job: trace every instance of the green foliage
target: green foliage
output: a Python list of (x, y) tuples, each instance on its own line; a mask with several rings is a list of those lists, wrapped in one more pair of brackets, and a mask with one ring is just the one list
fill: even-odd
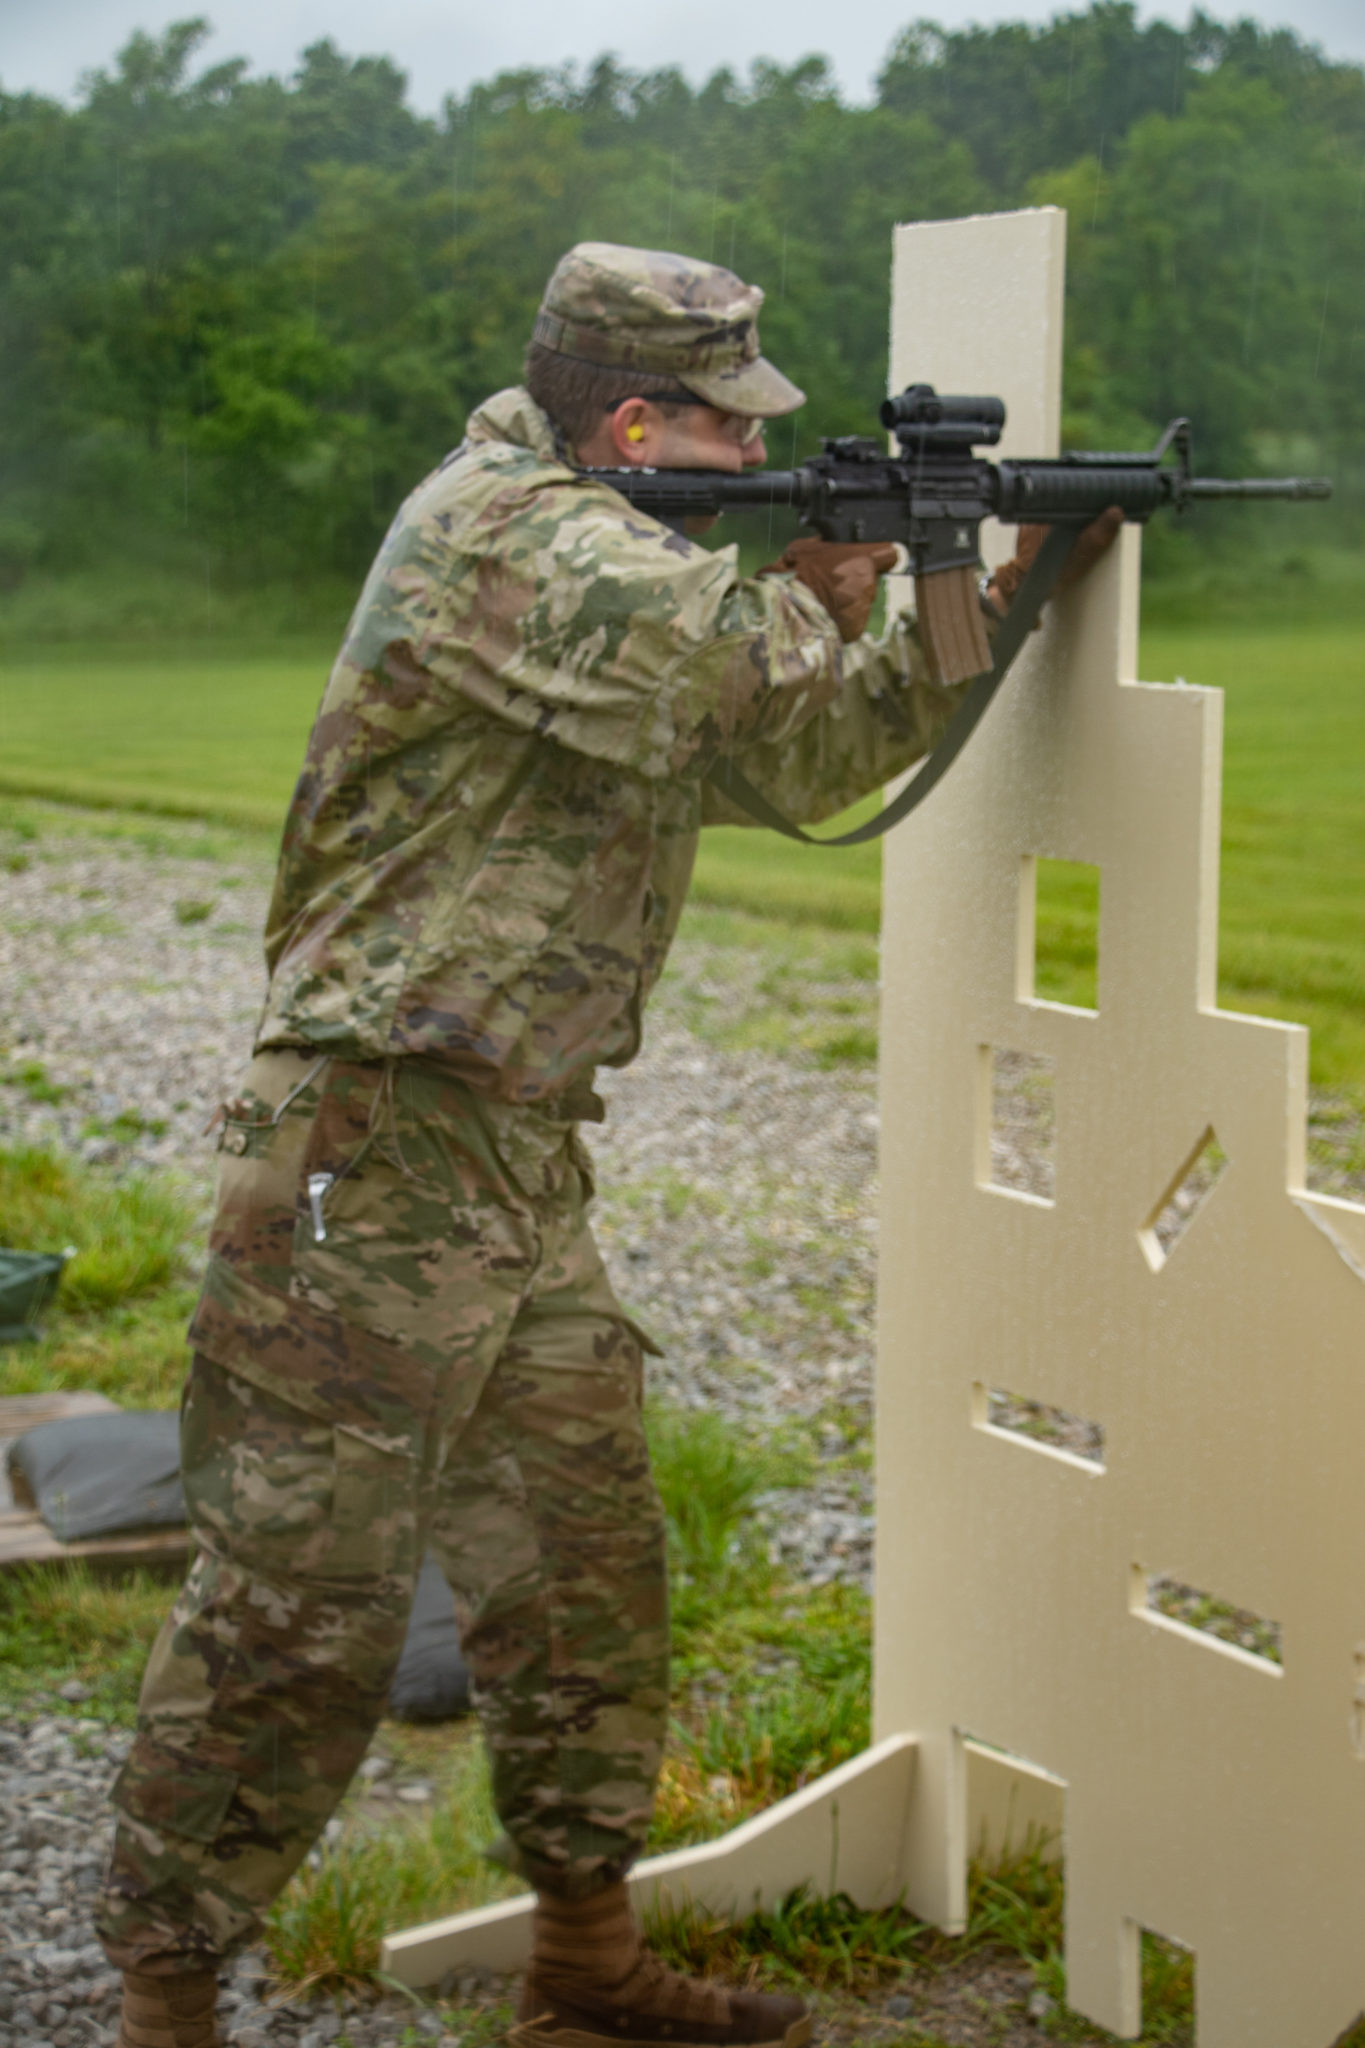
[(842, 1891), (823, 1898), (803, 1889), (793, 1891), (773, 1909), (734, 1923), (707, 1913), (692, 1902), (654, 1907), (645, 1917), (645, 1932), (651, 1946), (674, 1967), (692, 1973), (715, 1973), (742, 1984), (788, 1989), (810, 1986), (866, 1994), (916, 1964), (935, 1941), (931, 1931), (896, 1907), (873, 1912), (860, 1908)]
[(748, 1809), (770, 1804), (859, 1753), (869, 1742), (870, 1644), (862, 1631), (820, 1633), (811, 1640), (810, 1651), (778, 1682), (771, 1682), (712, 1711), (684, 1739), (698, 1771), (707, 1783), (723, 1772), (738, 1803)]
[[(791, 1892), (776, 1908), (733, 1923), (688, 1904), (655, 1909), (645, 1922), (649, 1942), (675, 1967), (766, 1988), (818, 1987), (867, 1997), (888, 1981), (922, 1971), (935, 1974), (955, 1962), (990, 1952), (1018, 1956), (1060, 2008), (1048, 2027), (1049, 2036), (1083, 2043), (1110, 2039), (1065, 2009), (1066, 1980), (1062, 1956), (1064, 1877), (1048, 1843), (1035, 1841), (991, 1866), (973, 1864), (969, 1877), (967, 1930), (952, 1941), (897, 1907), (868, 1912), (832, 1886), (826, 1897), (801, 1889)], [(1144, 1931), (1142, 1939), (1142, 2048), (1190, 2048), (1193, 2023), (1193, 1956), (1176, 1945)]]
[[(1096, 0), (1083, 14), (951, 31), (916, 22), (893, 45), (873, 105), (843, 104), (822, 57), (689, 85), (677, 69), (631, 74), (606, 57), (582, 71), (525, 69), (476, 84), (433, 119), (415, 114), (393, 64), (314, 43), (290, 80), (250, 77), (241, 61), (195, 69), (207, 24), (195, 19), (131, 39), (110, 71), (91, 74), (79, 106), (0, 92), (0, 629), (12, 640), (88, 630), (222, 631), (252, 592), (256, 627), (341, 622), (339, 587), (359, 572), (404, 492), (459, 438), (471, 407), (515, 376), (545, 275), (565, 246), (586, 236), (665, 245), (730, 262), (766, 289), (765, 342), (811, 398), (794, 434), (773, 435), (775, 460), (811, 449), (816, 433), (866, 428), (885, 377), (885, 266), (892, 222), (1055, 197), (1070, 208), (1067, 433), (1111, 446), (1144, 438), (1172, 412), (1190, 412), (1211, 461), (1331, 466), (1347, 483), (1365, 467), (1365, 398), (1351, 353), (1365, 316), (1359, 189), (1365, 78), (1357, 65), (1330, 62), (1286, 29), (1138, 21), (1130, 0)], [(1341, 521), (1341, 509), (1299, 513), (1295, 546), (1314, 545)], [(1198, 556), (1221, 534), (1264, 531), (1222, 516), (1193, 527)], [(1162, 563), (1177, 570), (1188, 557), (1163, 537)]]
[(272, 1909), (265, 1928), (265, 1945), (276, 1970), (294, 1989), (364, 1984), (377, 1972), (381, 1939), (395, 1928), (414, 1925), (522, 1889), (519, 1882), (496, 1873), (483, 1859), (482, 1848), (497, 1832), (482, 1748), (471, 1729), (452, 1738), (445, 1731), (437, 1797), (429, 1813), (378, 1828), (353, 1827), (337, 1842), (329, 1844), (303, 1868)]
[(65, 1085), (52, 1081), (41, 1061), (22, 1061), (0, 1078), (4, 1082), (18, 1087), (29, 1100), (36, 1103), (56, 1105), (61, 1103), (69, 1092)]
[(191, 1216), (183, 1195), (172, 1181), (140, 1175), (117, 1181), (83, 1170), (60, 1156), (29, 1147), (0, 1152), (0, 1209), (8, 1241), (18, 1248), (52, 1251), (72, 1245), (76, 1254), (65, 1268), (58, 1297), (72, 1311), (109, 1310), (165, 1286), (173, 1277)]
[(206, 922), (210, 919), (216, 906), (216, 899), (182, 898), (176, 900), (173, 908), (176, 921), (183, 925), (194, 925)]
[(74, 1678), (91, 1688), (91, 1697), (79, 1710), (126, 1725), (132, 1722), (143, 1668), (151, 1644), (171, 1601), (167, 1580), (141, 1569), (115, 1577), (101, 1577), (80, 1562), (32, 1567), (0, 1575), (0, 1712), (25, 1708), (37, 1691), (54, 1691)]
[(1098, 1008), (1098, 978), (1100, 873), (1093, 865), (1038, 858), (1035, 870), (1035, 950), (1034, 995), (1040, 999), (1091, 1009)]
[(649, 1416), (651, 1460), (667, 1520), (675, 1610), (684, 1624), (711, 1610), (747, 1578), (752, 1569), (752, 1556), (744, 1541), (745, 1514), (761, 1491), (784, 1482), (784, 1465), (769, 1452), (744, 1440), (726, 1418), (708, 1411), (685, 1411), (659, 1408)]

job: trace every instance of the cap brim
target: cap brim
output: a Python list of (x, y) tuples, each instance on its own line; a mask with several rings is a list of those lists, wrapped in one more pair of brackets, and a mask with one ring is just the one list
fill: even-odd
[(754, 417), (771, 418), (791, 413), (804, 404), (806, 394), (762, 356), (751, 361), (722, 371), (698, 373), (690, 371), (675, 373), (685, 387), (721, 410)]

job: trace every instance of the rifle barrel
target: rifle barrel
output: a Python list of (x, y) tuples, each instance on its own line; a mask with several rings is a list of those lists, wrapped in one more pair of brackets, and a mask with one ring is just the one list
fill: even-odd
[(1242, 479), (1192, 478), (1184, 488), (1190, 499), (1217, 499), (1232, 498), (1255, 499), (1322, 500), (1332, 496), (1332, 480), (1322, 477), (1288, 477), (1284, 478), (1246, 478)]
[(751, 470), (735, 473), (720, 471), (599, 468), (583, 472), (610, 485), (627, 499), (657, 513), (678, 514), (704, 513), (709, 509), (738, 506), (804, 505), (810, 496), (810, 482), (804, 471)]

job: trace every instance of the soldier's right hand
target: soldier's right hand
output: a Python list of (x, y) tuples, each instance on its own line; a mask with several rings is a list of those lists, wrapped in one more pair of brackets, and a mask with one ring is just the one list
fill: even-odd
[(777, 562), (759, 570), (759, 575), (791, 573), (811, 591), (834, 621), (845, 644), (855, 641), (865, 631), (875, 600), (880, 578), (897, 566), (901, 553), (893, 543), (830, 543), (815, 537), (792, 541)]

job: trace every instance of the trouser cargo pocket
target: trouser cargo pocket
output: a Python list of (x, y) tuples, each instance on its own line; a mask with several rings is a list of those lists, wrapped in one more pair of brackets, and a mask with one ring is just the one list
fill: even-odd
[(211, 1259), (205, 1290), (190, 1329), (196, 1350), (182, 1415), (182, 1466), (189, 1517), (198, 1537), (220, 1555), (266, 1578), (345, 1587), (414, 1577), (420, 1561), (419, 1499), (434, 1398), (432, 1375), (395, 1346), (282, 1295)]

